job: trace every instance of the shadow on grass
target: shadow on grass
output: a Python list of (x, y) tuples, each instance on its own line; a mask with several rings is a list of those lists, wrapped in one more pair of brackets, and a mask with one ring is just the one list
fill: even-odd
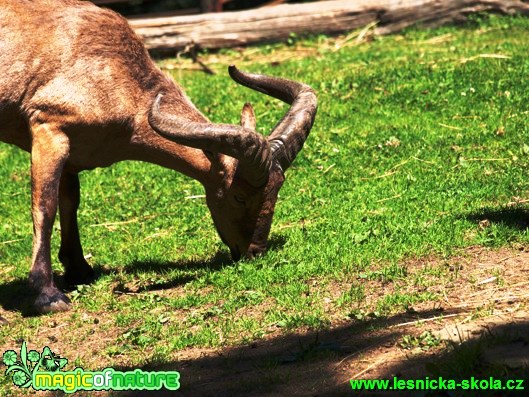
[[(177, 269), (188, 273), (174, 277), (172, 275), (170, 280), (163, 280), (163, 276), (159, 281), (130, 290), (126, 285), (119, 284), (115, 287), (114, 291), (123, 293), (153, 291), (179, 287), (197, 278), (197, 271), (219, 271), (228, 266), (233, 266), (235, 262), (232, 260), (230, 255), (225, 251), (220, 251), (210, 258), (205, 260), (197, 260), (170, 262), (165, 261), (151, 260), (135, 261), (123, 268), (123, 273), (135, 275), (152, 272), (156, 273), (163, 274), (172, 269)], [(273, 250), (280, 249), (285, 243), (286, 239), (281, 236), (276, 236), (269, 241), (268, 250)]]
[[(172, 269), (178, 269), (188, 273), (172, 277), (168, 281), (162, 277), (157, 281), (139, 287), (133, 291), (126, 286), (119, 283), (114, 288), (114, 292), (121, 293), (153, 291), (178, 287), (196, 279), (198, 270), (219, 271), (226, 267), (235, 264), (226, 251), (220, 251), (210, 258), (185, 261), (179, 261), (171, 262), (158, 260), (136, 261), (124, 266), (121, 271), (127, 274), (136, 275), (153, 272), (161, 275)], [(25, 317), (38, 315), (32, 306), (37, 294), (29, 288), (28, 278), (21, 278), (5, 283), (0, 283), (0, 307), (6, 310), (18, 311)], [(268, 250), (280, 250), (287, 240), (282, 236), (275, 236), (269, 240)], [(59, 289), (68, 292), (75, 291), (75, 287), (68, 286), (64, 282), (62, 273), (54, 272), (54, 278)], [(115, 270), (98, 265), (94, 265), (95, 281), (103, 275), (111, 275)]]
[(37, 296), (29, 287), (29, 282), (27, 278), (21, 278), (5, 283), (0, 283), (0, 306), (4, 309), (10, 311), (19, 311), (24, 317), (38, 314), (33, 310), (33, 303)]
[(172, 269), (189, 270), (209, 269), (210, 270), (217, 271), (234, 263), (233, 261), (227, 252), (221, 251), (216, 254), (212, 257), (208, 259), (201, 259), (185, 261), (174, 261), (174, 262), (154, 260), (146, 260), (134, 261), (123, 268), (123, 272), (129, 274), (138, 274), (148, 272), (162, 273)]
[[(225, 267), (233, 264), (233, 262), (228, 254), (224, 252), (220, 252), (210, 258), (205, 260), (196, 260), (171, 262), (154, 260), (140, 261), (134, 261), (122, 269), (123, 273), (135, 276), (145, 273), (156, 273), (161, 275), (155, 279), (142, 285), (136, 286), (132, 289), (125, 284), (119, 283), (114, 287), (113, 291), (117, 293), (137, 293), (149, 291), (155, 291), (179, 287), (188, 283), (196, 279), (198, 270), (217, 271), (221, 270)], [(171, 274), (170, 277), (164, 277), (166, 273), (174, 269), (179, 269), (185, 273), (175, 275)]]
[[(29, 287), (29, 282), (27, 278), (21, 278), (5, 283), (0, 283), (0, 307), (8, 311), (18, 311), (25, 317), (39, 316), (40, 314), (33, 308), (33, 303), (37, 297), (37, 293)], [(230, 263), (226, 255), (221, 253), (214, 256), (212, 259), (203, 261), (198, 260), (194, 261), (172, 262), (143, 261), (133, 262), (123, 268), (123, 272), (130, 274), (137, 275), (148, 272), (164, 273), (168, 270), (174, 268), (179, 268), (188, 270), (202, 268), (212, 270), (218, 270)], [(167, 289), (184, 285), (196, 278), (196, 274), (190, 273), (174, 276), (172, 275), (169, 280), (161, 276), (156, 280), (132, 290), (125, 284), (118, 282), (113, 288), (114, 293), (134, 293)], [(62, 273), (54, 272), (54, 279), (58, 288), (68, 294), (78, 288), (65, 284)], [(94, 266), (96, 277), (94, 283), (103, 275), (110, 275), (116, 271), (99, 266)]]
[[(123, 268), (122, 272), (129, 274), (138, 274), (148, 272), (164, 273), (165, 272), (172, 269), (177, 269), (185, 271), (203, 270), (218, 271), (228, 266), (232, 266), (235, 262), (231, 258), (227, 251), (223, 250), (216, 253), (214, 256), (204, 260), (201, 259), (185, 261), (178, 261), (172, 262), (156, 260), (144, 260), (134, 261)], [(271, 238), (268, 242), (267, 251), (281, 250), (287, 240), (284, 236), (279, 235)]]
[[(402, 315), (359, 322), (353, 321), (333, 329), (307, 332), (301, 335), (287, 335), (208, 353), (195, 352), (192, 357), (166, 363), (153, 363), (142, 368), (144, 370), (179, 371), (181, 387), (178, 391), (153, 391), (140, 393), (144, 397), (239, 396), (402, 396), (432, 396), (494, 395), (498, 396), (523, 395), (509, 392), (470, 391), (409, 391), (400, 393), (396, 391), (353, 391), (348, 380), (357, 374), (359, 379), (390, 379), (394, 376), (404, 379), (438, 379), (440, 375), (445, 379), (463, 379), (473, 377), (487, 380), (491, 375), (503, 380), (527, 378), (527, 369), (512, 369), (506, 364), (492, 364), (482, 360), (489, 349), (496, 349), (503, 359), (519, 355), (517, 346), (529, 343), (529, 320), (489, 327), (481, 337), (434, 353), (404, 353), (398, 344), (409, 331), (401, 324), (421, 318), (426, 319), (440, 316), (438, 311), (423, 311), (414, 316)], [(113, 392), (112, 396), (128, 397), (137, 396), (136, 392)], [(132, 370), (136, 368), (123, 367), (119, 370)]]
[(478, 223), (481, 222), (488, 221), (492, 223), (500, 224), (514, 229), (523, 230), (529, 229), (529, 210), (517, 207), (511, 208), (484, 208), (479, 211), (464, 215), (467, 220)]
[[(33, 304), (38, 295), (29, 285), (29, 281), (27, 277), (23, 278), (19, 278), (6, 283), (0, 283), (0, 307), (9, 311), (18, 311), (25, 317), (39, 316), (40, 314), (34, 310)], [(53, 272), (53, 278), (58, 288), (66, 293), (68, 293), (76, 289), (76, 287), (65, 284), (63, 276), (63, 272)], [(106, 269), (100, 266), (96, 265), (94, 267), (95, 276), (94, 283), (102, 275), (108, 273)]]

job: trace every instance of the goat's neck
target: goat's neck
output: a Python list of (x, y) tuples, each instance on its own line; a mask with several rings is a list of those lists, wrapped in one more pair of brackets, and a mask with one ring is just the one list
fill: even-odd
[(211, 179), (211, 163), (201, 150), (177, 144), (153, 133), (133, 143), (134, 147), (131, 159), (153, 163), (179, 172), (198, 181), (204, 185), (208, 184)]

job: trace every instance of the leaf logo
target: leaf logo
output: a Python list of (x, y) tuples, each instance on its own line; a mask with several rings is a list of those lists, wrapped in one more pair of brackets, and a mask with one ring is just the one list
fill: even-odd
[(5, 351), (2, 357), (3, 363), (8, 367), (5, 373), (7, 375), (11, 374), (13, 382), (17, 387), (27, 388), (31, 386), (33, 379), (33, 374), (42, 369), (51, 372), (60, 371), (69, 361), (53, 353), (49, 347), (45, 346), (42, 353), (32, 350), (28, 352), (25, 340), (20, 348), (20, 360), (15, 350), (9, 350)]
[(63, 368), (68, 362), (68, 360), (57, 355), (52, 352), (50, 348), (46, 346), (43, 351), (41, 358), (41, 365), (47, 370), (45, 371), (53, 372), (57, 371)]

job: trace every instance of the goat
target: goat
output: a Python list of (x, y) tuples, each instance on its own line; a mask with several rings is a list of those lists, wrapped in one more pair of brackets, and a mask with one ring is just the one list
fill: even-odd
[(248, 105), (243, 108), (240, 125), (212, 124), (188, 99), (181, 88), (155, 65), (141, 41), (124, 18), (110, 10), (99, 8), (88, 2), (73, 0), (1, 0), (0, 10), (0, 140), (15, 145), (31, 154), (33, 245), (29, 281), (37, 296), (33, 306), (41, 313), (68, 310), (72, 303), (53, 281), (50, 249), (52, 229), (57, 210), (59, 211), (61, 243), (58, 256), (64, 267), (64, 279), (70, 286), (92, 281), (95, 273), (84, 257), (78, 229), (77, 212), (80, 200), (79, 172), (127, 160), (145, 161), (176, 170), (200, 182), (205, 188), (206, 202), (221, 240), (228, 246), (234, 261), (244, 255), (250, 258), (265, 251), (278, 193), (285, 179), (284, 173), (301, 149), (313, 125), (317, 107), (316, 95), (309, 86), (291, 80), (241, 72), (234, 66), (229, 67), (229, 75), (238, 83), (286, 102), (292, 105), (267, 138), (256, 132), (254, 111)]

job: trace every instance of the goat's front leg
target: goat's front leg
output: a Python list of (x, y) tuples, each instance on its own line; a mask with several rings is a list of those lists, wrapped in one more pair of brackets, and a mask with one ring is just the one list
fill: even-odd
[(53, 279), (51, 264), (51, 239), (52, 229), (57, 209), (60, 178), (64, 165), (69, 153), (69, 139), (56, 125), (39, 122), (38, 115), (29, 123), (32, 135), (31, 164), (32, 198), (32, 212), (34, 233), (33, 238), (33, 246), (32, 265), (29, 277), (30, 285), (37, 291), (38, 296), (35, 302), (35, 308), (41, 313), (69, 310), (71, 301), (56, 286)]
[(94, 281), (94, 271), (87, 262), (84, 257), (79, 234), (77, 219), (77, 211), (80, 201), (80, 189), (79, 178), (77, 174), (64, 171), (61, 176), (59, 192), (59, 208), (61, 231), (61, 243), (59, 253), (59, 259), (62, 263), (65, 269), (64, 280), (70, 285), (86, 284)]

